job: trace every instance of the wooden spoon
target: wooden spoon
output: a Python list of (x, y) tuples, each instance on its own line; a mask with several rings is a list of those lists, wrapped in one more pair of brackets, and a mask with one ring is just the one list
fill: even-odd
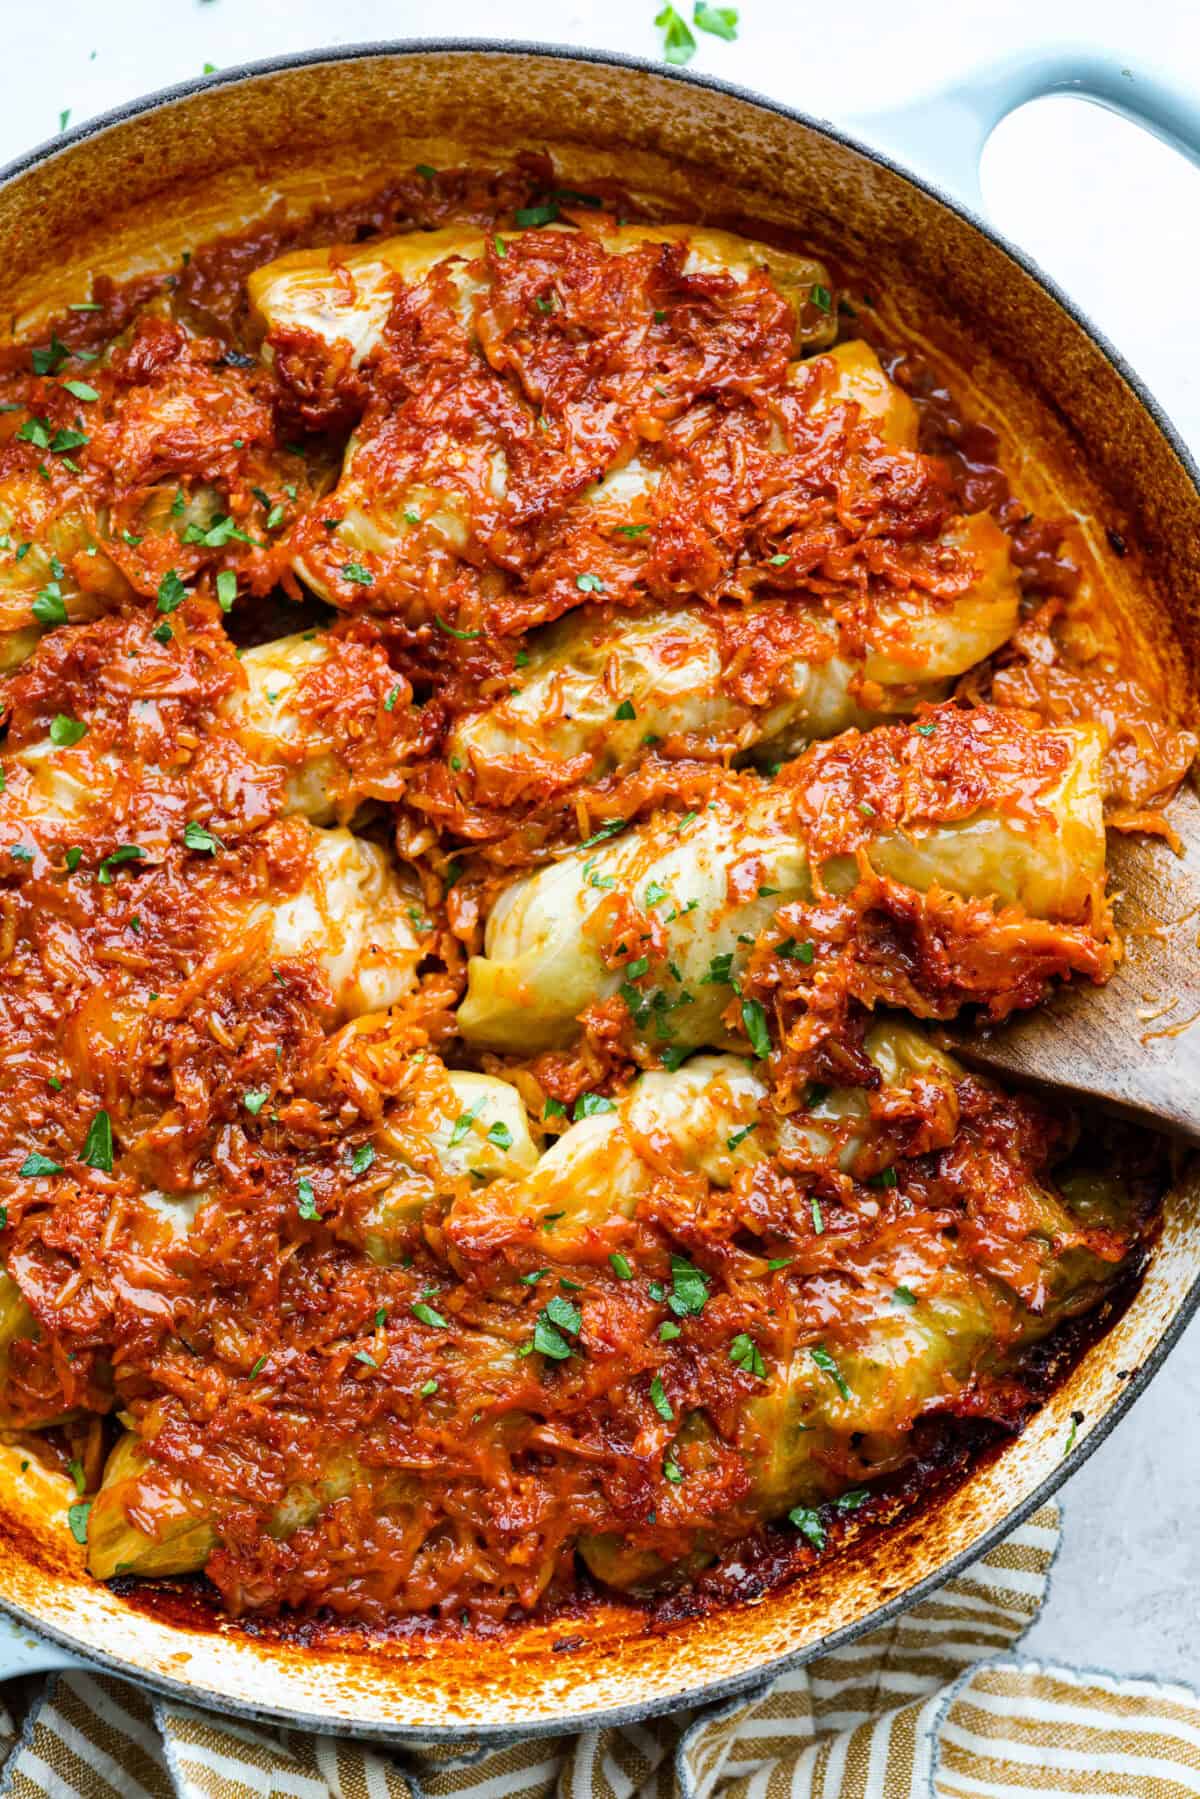
[(1109, 889), (1126, 954), (1110, 981), (1100, 988), (1083, 982), (1062, 987), (1047, 1003), (997, 1026), (945, 1028), (946, 1046), (966, 1064), (987, 1072), (1063, 1089), (1200, 1142), (1200, 797), (1184, 786), (1166, 813), (1185, 849), (1182, 858), (1166, 842), (1111, 831), (1108, 842)]

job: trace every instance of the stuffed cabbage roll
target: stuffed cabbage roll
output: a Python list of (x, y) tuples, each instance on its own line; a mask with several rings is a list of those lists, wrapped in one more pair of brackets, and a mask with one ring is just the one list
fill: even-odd
[[(816, 605), (808, 608), (817, 654), (793, 664), (772, 703), (754, 710), (723, 691), (723, 638), (720, 615), (702, 610), (662, 610), (634, 620), (578, 608), (536, 638), (517, 691), (457, 724), (447, 744), (449, 764), (480, 799), (503, 798), (537, 777), (591, 781), (635, 763), (649, 740), (667, 751), (794, 753), (804, 742), (913, 710), (919, 701), (943, 697), (953, 679), (1004, 644), (1019, 622), (1019, 591), (1007, 539), (987, 513), (958, 520), (945, 534), (944, 542), (968, 556), (977, 572), (966, 594), (941, 603), (916, 590), (880, 598), (863, 658), (841, 654), (837, 624)], [(772, 599), (751, 606), (769, 630), (770, 615), (787, 603)]]
[(105, 551), (102, 525), (79, 499), (58, 494), (49, 484), (33, 474), (12, 473), (0, 485), (0, 673), (15, 667), (30, 655), (44, 631), (57, 625), (91, 618), (131, 595), (131, 587)]
[[(254, 271), (247, 280), (251, 306), (265, 338), (263, 352), (268, 361), (273, 353), (272, 337), (299, 331), (348, 348), (354, 365), (361, 363), (379, 343), (398, 285), (412, 286), (425, 281), (438, 266), (446, 263), (464, 322), (470, 323), (474, 300), (487, 289), (486, 278), (474, 266), (484, 255), (489, 241), (484, 233), (469, 227), (454, 227), (370, 241), (364, 245), (292, 252)], [(614, 255), (627, 254), (647, 244), (688, 243), (684, 272), (721, 272), (741, 282), (760, 269), (797, 308), (797, 347), (830, 344), (836, 334), (836, 316), (828, 301), (811, 303), (814, 288), (828, 297), (829, 275), (820, 262), (725, 232), (696, 226), (647, 224), (588, 230), (586, 236)], [(526, 232), (505, 230), (496, 234), (503, 242), (522, 237)], [(550, 226), (551, 231), (569, 231), (568, 226)]]
[[(947, 751), (919, 731), (903, 733), (909, 780), (889, 796), (879, 793), (846, 827), (857, 853), (822, 853), (815, 872), (797, 812), (806, 759), (792, 765), (792, 778), (767, 784), (750, 777), (721, 781), (699, 815), (660, 814), (618, 836), (586, 845), (504, 890), (487, 920), (484, 955), (470, 960), (467, 992), (458, 1012), (459, 1029), (468, 1042), (529, 1053), (569, 1043), (585, 1007), (623, 992), (643, 1038), (679, 1049), (737, 1044), (721, 1020), (751, 944), (781, 906), (813, 898), (815, 873), (825, 891), (848, 892), (859, 879), (858, 853), (879, 873), (923, 892), (935, 885), (1051, 920), (1078, 918), (1103, 879), (1105, 846), (1100, 781), (1101, 739), (1092, 728), (1043, 732), (980, 709), (942, 714), (976, 759), (974, 796), (923, 788), (921, 766), (926, 760), (941, 767)], [(1011, 732), (1025, 733), (1030, 751), (1056, 752), (1024, 809), (1006, 789)], [(853, 761), (872, 769), (882, 747), (877, 732), (828, 745), (830, 766), (854, 794)], [(823, 762), (813, 765), (814, 790), (825, 776)]]
[(336, 1012), (344, 1018), (385, 1010), (415, 988), (417, 966), (423, 954), (422, 938), (428, 931), (415, 889), (405, 884), (385, 850), (342, 827), (309, 832), (309, 868), (298, 890), (284, 897), (256, 902), (247, 913), (234, 906), (227, 921), (231, 941), (239, 934), (263, 942), (263, 953), (272, 960), (310, 956), (328, 983)]
[[(525, 1179), (505, 1181), (477, 1197), (470, 1192), (454, 1200), (446, 1227), (451, 1241), (487, 1254), (521, 1225), (543, 1230), (547, 1253), (560, 1263), (605, 1263), (613, 1247), (611, 1227), (632, 1216), (641, 1197), (668, 1166), (703, 1177), (721, 1190), (731, 1186), (738, 1174), (764, 1161), (776, 1161), (793, 1172), (828, 1170), (851, 1174), (871, 1136), (871, 1102), (866, 1088), (844, 1087), (815, 1091), (802, 1109), (783, 1115), (771, 1108), (769, 1083), (755, 1062), (739, 1056), (700, 1054), (673, 1071), (642, 1073), (611, 1109), (579, 1117), (538, 1159)], [(961, 1070), (916, 1030), (890, 1018), (871, 1027), (865, 1049), (890, 1094), (898, 1095), (916, 1079), (951, 1089)]]

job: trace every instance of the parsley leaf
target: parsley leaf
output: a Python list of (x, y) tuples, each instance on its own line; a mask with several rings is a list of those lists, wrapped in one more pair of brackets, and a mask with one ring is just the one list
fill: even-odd
[(709, 1277), (685, 1259), (676, 1255), (671, 1255), (672, 1291), (666, 1300), (670, 1308), (678, 1317), (698, 1315), (702, 1312), (709, 1296)]
[(828, 1375), (833, 1382), (843, 1400), (849, 1401), (851, 1397), (850, 1390), (834, 1359), (824, 1347), (817, 1345), (810, 1350), (811, 1358), (818, 1368)]
[(224, 845), (220, 839), (196, 821), (188, 821), (185, 826), (184, 835), (184, 843), (187, 848), (195, 851), (212, 855)]
[(655, 1410), (660, 1418), (665, 1422), (673, 1422), (675, 1415), (673, 1408), (665, 1393), (663, 1383), (660, 1375), (656, 1373), (651, 1380), (650, 1389), (650, 1397)]
[(113, 1142), (110, 1116), (105, 1109), (101, 1109), (95, 1115), (89, 1127), (82, 1152), (79, 1159), (85, 1165), (104, 1172), (111, 1172), (113, 1165)]
[(663, 33), (662, 53), (664, 60), (673, 65), (681, 66), (689, 62), (697, 49), (695, 37), (684, 20), (673, 5), (667, 3), (655, 17), (655, 23)]
[(431, 1306), (424, 1302), (417, 1302), (411, 1307), (412, 1314), (418, 1321), (431, 1328), (440, 1329), (449, 1329), (448, 1323), (445, 1318)]
[(297, 1211), (301, 1218), (310, 1221), (319, 1219), (320, 1214), (311, 1180), (305, 1176), (301, 1176), (297, 1181), (298, 1197)]
[(615, 1102), (603, 1095), (592, 1093), (585, 1093), (576, 1101), (572, 1117), (576, 1123), (583, 1118), (616, 1111)]
[(87, 724), (60, 712), (52, 721), (49, 730), (50, 741), (57, 747), (69, 747), (75, 745), (86, 735), (88, 728)]
[(41, 1153), (34, 1151), (28, 1155), (18, 1171), (21, 1176), (27, 1178), (38, 1178), (61, 1174), (63, 1170), (61, 1166)]
[(157, 608), (160, 613), (168, 614), (177, 608), (187, 597), (187, 590), (177, 572), (172, 567), (162, 578), (157, 591)]
[(760, 1379), (765, 1379), (765, 1365), (758, 1346), (747, 1333), (743, 1332), (735, 1336), (730, 1346), (729, 1357), (731, 1362)]
[(789, 1520), (806, 1540), (819, 1552), (826, 1547), (826, 1535), (817, 1510), (808, 1507), (797, 1506), (787, 1513)]
[[(147, 853), (145, 849), (135, 844), (122, 844), (100, 862), (97, 872), (97, 878), (100, 884), (105, 885), (112, 884), (112, 869), (123, 862), (144, 859)], [(68, 852), (68, 867), (78, 866), (78, 860), (73, 866), (70, 861), (70, 852)]]
[(696, 0), (693, 12), (693, 21), (697, 27), (725, 41), (733, 41), (737, 39), (738, 12), (736, 8), (710, 5), (707, 0)]
[(741, 1006), (742, 1020), (756, 1058), (767, 1059), (771, 1051), (771, 1044), (764, 1010), (759, 1001), (751, 999), (743, 999)]

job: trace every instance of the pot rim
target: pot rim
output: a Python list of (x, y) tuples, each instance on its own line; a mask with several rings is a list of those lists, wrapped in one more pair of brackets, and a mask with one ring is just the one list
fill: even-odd
[[(492, 1727), (470, 1723), (418, 1727), (381, 1720), (333, 1719), (282, 1707), (262, 1707), (165, 1674), (150, 1673), (106, 1650), (94, 1648), (0, 1595), (0, 1610), (90, 1664), (188, 1704), (206, 1705), (249, 1721), (292, 1726), (316, 1732), (410, 1746), (470, 1743), (494, 1747), (535, 1738), (624, 1726), (682, 1709), (751, 1699), (783, 1674), (885, 1625), (979, 1560), (1045, 1503), (1108, 1437), (1163, 1364), (1200, 1307), (1200, 1266), (1149, 1356), (1139, 1364), (1102, 1417), (1037, 1486), (991, 1527), (933, 1572), (856, 1621), (807, 1646), (780, 1654), (755, 1669), (665, 1696), (589, 1712)], [(1200, 467), (1165, 410), (1119, 350), (1033, 258), (951, 194), (843, 128), (734, 82), (621, 52), (525, 39), (433, 37), (368, 42), (306, 50), (245, 62), (138, 96), (45, 141), (0, 168), (0, 190), (8, 187), (30, 171), (114, 127), (213, 89), (320, 64), (423, 55), (528, 56), (625, 70), (728, 97), (808, 129), (900, 177), (983, 235), (1049, 296), (1093, 342), (1140, 403), (1183, 468), (1200, 501)]]

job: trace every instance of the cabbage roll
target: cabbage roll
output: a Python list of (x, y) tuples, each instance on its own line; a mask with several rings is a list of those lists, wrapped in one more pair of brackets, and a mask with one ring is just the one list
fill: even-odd
[[(839, 653), (837, 625), (818, 606), (809, 607), (813, 631), (828, 653), (793, 665), (780, 695), (756, 711), (723, 693), (720, 621), (706, 611), (662, 609), (639, 619), (598, 614), (582, 606), (537, 636), (518, 691), (456, 725), (447, 745), (450, 764), (482, 799), (516, 793), (535, 776), (591, 781), (635, 763), (649, 739), (678, 750), (794, 752), (805, 742), (913, 710), (918, 701), (944, 697), (952, 680), (1005, 643), (1019, 622), (1019, 591), (1007, 539), (987, 513), (959, 519), (944, 535), (944, 542), (970, 557), (977, 572), (969, 590), (952, 602), (939, 602), (916, 590), (880, 598), (866, 655), (859, 660)], [(787, 602), (754, 602), (764, 614)], [(881, 690), (864, 703), (863, 682)]]
[(234, 912), (227, 922), (230, 933), (262, 934), (265, 952), (272, 960), (310, 956), (328, 983), (336, 1012), (344, 1018), (385, 1010), (414, 989), (417, 967), (423, 953), (422, 938), (428, 931), (416, 891), (404, 883), (389, 855), (377, 845), (342, 828), (310, 831), (310, 869), (297, 893), (255, 903), (248, 916)]
[[(700, 1054), (676, 1070), (643, 1072), (610, 1110), (580, 1117), (538, 1159), (525, 1179), (504, 1181), (477, 1198), (469, 1193), (454, 1200), (447, 1229), (451, 1238), (473, 1238), (480, 1223), (492, 1241), (525, 1220), (544, 1230), (547, 1252), (559, 1263), (605, 1262), (612, 1245), (605, 1233), (609, 1225), (632, 1216), (639, 1200), (664, 1168), (664, 1147), (683, 1172), (702, 1176), (719, 1188), (729, 1188), (739, 1173), (765, 1160), (778, 1160), (791, 1171), (854, 1170), (871, 1135), (869, 1096), (864, 1088), (841, 1087), (815, 1092), (802, 1110), (784, 1115), (771, 1108), (769, 1084), (756, 1062), (737, 1056)], [(891, 1019), (873, 1025), (864, 1044), (887, 1089), (897, 1093), (917, 1078), (951, 1087), (962, 1071), (918, 1031)]]
[[(474, 300), (487, 289), (487, 280), (472, 268), (486, 252), (488, 237), (473, 227), (453, 227), (377, 240), (358, 246), (290, 252), (250, 274), (247, 285), (254, 315), (265, 336), (263, 356), (272, 358), (272, 335), (300, 331), (348, 348), (355, 367), (379, 344), (398, 285), (413, 286), (425, 281), (439, 264), (447, 264), (462, 319), (470, 324)], [(586, 236), (614, 255), (626, 254), (648, 243), (688, 243), (684, 273), (724, 272), (740, 283), (761, 269), (797, 310), (797, 349), (831, 343), (836, 333), (836, 314), (829, 304), (809, 303), (814, 288), (827, 295), (831, 285), (827, 270), (817, 261), (718, 230), (680, 224), (644, 225), (587, 230)], [(498, 235), (505, 242), (526, 234), (503, 229)]]
[(58, 495), (49, 484), (32, 474), (14, 473), (0, 483), (0, 673), (15, 667), (31, 654), (43, 632), (55, 625), (94, 617), (132, 594), (131, 587), (105, 551), (102, 525), (79, 499)]
[[(484, 955), (472, 958), (457, 1022), (467, 1042), (527, 1054), (569, 1043), (585, 1007), (624, 991), (643, 1039), (680, 1049), (737, 1045), (721, 1018), (753, 941), (779, 908), (814, 894), (813, 871), (787, 783), (732, 777), (717, 785), (699, 815), (659, 814), (616, 837), (586, 845), (504, 889), (488, 917)], [(1065, 766), (1028, 817), (1003, 792), (940, 819), (909, 812), (906, 799), (891, 819), (876, 810), (860, 829), (863, 851), (876, 871), (923, 892), (934, 884), (1052, 920), (1077, 918), (1103, 879), (1105, 846), (1100, 782), (1101, 740), (1093, 728), (1067, 728), (1042, 734), (1065, 750)], [(832, 893), (852, 890), (860, 872), (853, 855), (835, 855), (821, 862), (819, 880)], [(990, 715), (981, 709), (957, 716), (986, 766)], [(652, 967), (655, 991), (633, 987), (630, 965), (640, 980)], [(872, 733), (850, 749), (873, 753)], [(740, 878), (738, 870), (754, 872), (752, 886)]]
[(498, 1078), (468, 1071), (447, 1071), (444, 1091), (433, 1104), (423, 1101), (416, 1114), (385, 1124), (374, 1136), (373, 1177), (383, 1172), (384, 1184), (373, 1198), (362, 1226), (362, 1243), (373, 1262), (387, 1265), (402, 1255), (407, 1233), (426, 1216), (446, 1182), (466, 1177), (481, 1186), (498, 1179), (519, 1180), (538, 1164), (539, 1146), (532, 1135), (524, 1102), (514, 1086)]

